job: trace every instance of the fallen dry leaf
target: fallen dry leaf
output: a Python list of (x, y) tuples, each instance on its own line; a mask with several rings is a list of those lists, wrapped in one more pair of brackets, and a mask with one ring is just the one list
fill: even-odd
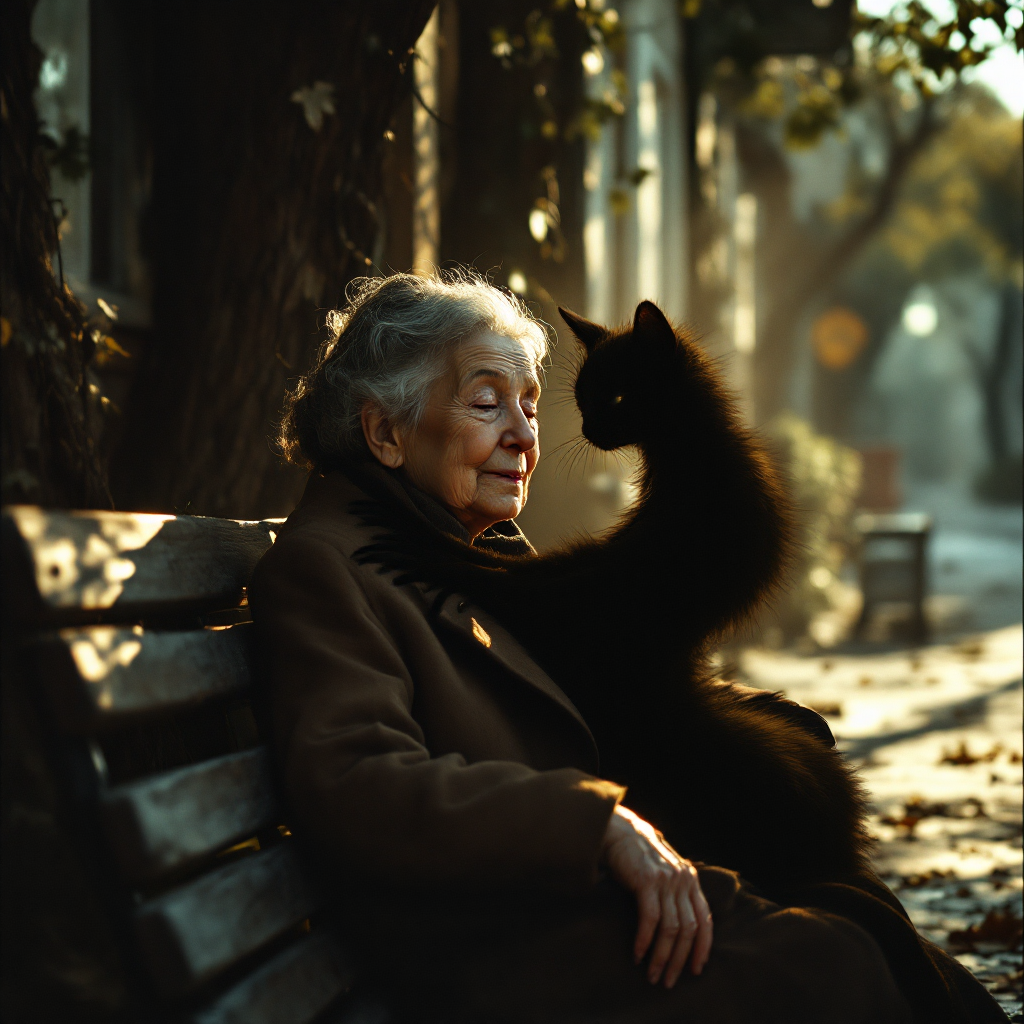
[(967, 659), (975, 659), (980, 657), (984, 652), (984, 644), (978, 641), (966, 641), (956, 646), (956, 653)]
[[(889, 815), (880, 817), (879, 821), (883, 824), (906, 828), (911, 834), (919, 822), (927, 817), (963, 817), (967, 815), (951, 813), (950, 806), (944, 802), (929, 803), (919, 796), (914, 796), (909, 799), (904, 806), (904, 813), (900, 816)], [(971, 798), (964, 804), (972, 802), (975, 798)]]
[(948, 940), (949, 946), (957, 951), (969, 952), (988, 947), (1002, 948), (1009, 950), (1016, 949), (1021, 943), (1024, 932), (1024, 921), (1014, 913), (1012, 907), (1002, 911), (993, 909), (988, 912), (980, 925), (973, 925), (967, 929), (950, 931)]
[(912, 888), (921, 888), (932, 884), (945, 882), (946, 880), (957, 877), (955, 873), (952, 869), (942, 870), (933, 869), (921, 874), (914, 874), (903, 877), (902, 882), (903, 887)]
[(961, 741), (959, 748), (952, 752), (945, 750), (938, 764), (948, 764), (960, 766), (967, 766), (982, 762), (990, 763), (996, 759), (1003, 749), (1002, 744), (996, 743), (988, 753), (975, 755), (970, 752), (965, 741)]

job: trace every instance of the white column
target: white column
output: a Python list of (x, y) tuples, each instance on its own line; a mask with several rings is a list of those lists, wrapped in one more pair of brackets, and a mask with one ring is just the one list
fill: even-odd
[(753, 355), (756, 344), (756, 244), (757, 200), (752, 193), (743, 193), (736, 197), (733, 236), (735, 249), (734, 272), (733, 338), (736, 364), (736, 382), (748, 424), (754, 424), (753, 387)]
[(586, 165), (584, 174), (585, 212), (583, 239), (587, 303), (587, 317), (599, 323), (610, 323), (618, 318), (614, 308), (615, 276), (614, 217), (610, 209), (610, 193), (614, 185), (614, 163), (615, 125), (607, 124), (603, 129), (600, 140), (588, 142)]
[(437, 121), (434, 116), (438, 108), (439, 58), (438, 35), (439, 11), (436, 7), (416, 44), (416, 57), (414, 61), (414, 82), (418, 98), (414, 98), (413, 131), (414, 192), (413, 203), (413, 272), (420, 275), (430, 275), (437, 265), (440, 235), (439, 182), (440, 169)]
[(620, 7), (626, 34), (625, 65), (629, 106), (622, 127), (622, 171), (628, 180), (619, 183), (633, 198), (633, 209), (623, 218), (622, 251), (616, 255), (623, 269), (620, 317), (630, 317), (639, 299), (653, 299), (673, 320), (686, 316), (688, 263), (687, 256), (687, 216), (686, 147), (682, 33), (677, 4), (671, 0), (626, 0)]
[[(587, 140), (583, 181), (585, 209), (583, 240), (587, 306), (586, 315), (597, 323), (610, 323), (619, 319), (615, 306), (616, 280), (615, 217), (611, 207), (611, 194), (616, 185), (616, 147), (619, 131), (617, 119), (605, 122), (598, 140)], [(590, 98), (599, 99), (611, 86), (610, 71), (613, 54), (604, 53), (604, 66), (598, 74), (585, 74), (585, 87)]]
[(637, 172), (645, 175), (636, 189), (637, 223), (637, 298), (663, 302), (661, 269), (662, 259), (662, 193), (664, 187), (659, 148), (658, 88), (652, 76), (637, 83)]

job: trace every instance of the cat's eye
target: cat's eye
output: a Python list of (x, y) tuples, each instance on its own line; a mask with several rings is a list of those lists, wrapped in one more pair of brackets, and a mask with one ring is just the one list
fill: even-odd
[(611, 400), (611, 404), (616, 405), (620, 404), (623, 399), (623, 395), (615, 395)]

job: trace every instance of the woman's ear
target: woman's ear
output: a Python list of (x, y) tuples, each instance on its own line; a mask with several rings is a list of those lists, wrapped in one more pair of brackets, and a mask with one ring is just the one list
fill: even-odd
[(366, 442), (371, 452), (377, 460), (387, 468), (398, 469), (404, 462), (404, 452), (401, 438), (378, 405), (367, 401), (361, 411), (361, 423)]

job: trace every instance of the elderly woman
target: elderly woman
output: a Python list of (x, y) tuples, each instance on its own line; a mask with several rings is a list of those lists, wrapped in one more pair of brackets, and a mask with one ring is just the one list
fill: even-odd
[(592, 737), (572, 703), (502, 625), (455, 594), (439, 605), (420, 585), (402, 585), (351, 558), (373, 536), (351, 508), (369, 493), (400, 504), (435, 528), (470, 543), (514, 551), (532, 551), (516, 525), (539, 457), (537, 412), (546, 334), (515, 299), (480, 280), (394, 276), (359, 283), (347, 309), (333, 316), (334, 337), (290, 400), (282, 437), (289, 457), (312, 468), (304, 496), (259, 567), (249, 593), (266, 650), (273, 738), (295, 823), (337, 900), (338, 918), (389, 997), (414, 1021), (831, 1022), (902, 1024), (914, 1019), (873, 939), (855, 924), (824, 912), (783, 908), (759, 897), (731, 871), (687, 862), (625, 804), (623, 787), (599, 776)]

